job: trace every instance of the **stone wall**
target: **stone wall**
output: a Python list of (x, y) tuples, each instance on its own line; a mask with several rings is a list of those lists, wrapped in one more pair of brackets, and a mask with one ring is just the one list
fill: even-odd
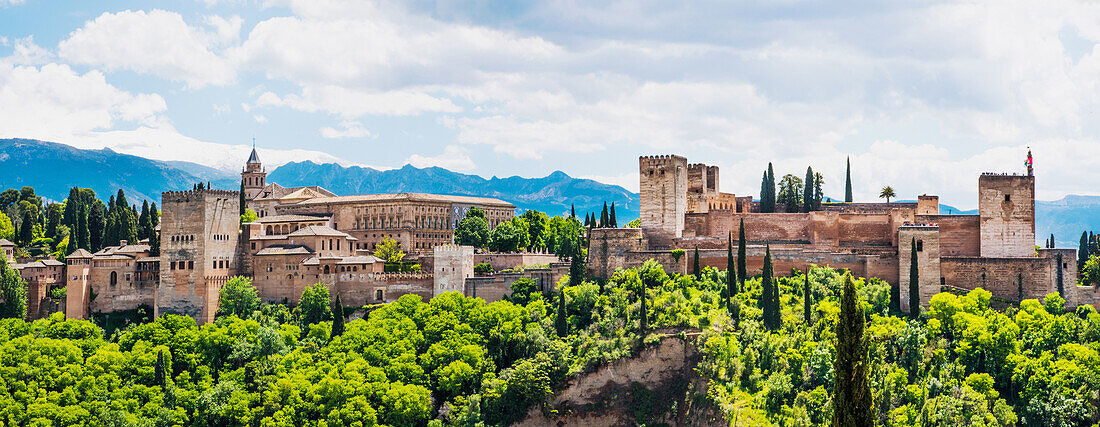
[(434, 260), (433, 271), (435, 276), (434, 293), (436, 295), (446, 292), (463, 292), (465, 280), (474, 276), (474, 248), (470, 246), (439, 246), (434, 249)]
[(66, 286), (66, 318), (71, 319), (85, 319), (88, 315), (87, 309), (89, 302), (89, 297), (88, 278), (90, 273), (91, 259), (82, 259), (68, 258), (66, 262), (65, 282)]
[(473, 264), (489, 263), (493, 267), (494, 271), (500, 271), (514, 268), (518, 266), (547, 265), (554, 263), (559, 262), (558, 257), (552, 253), (476, 253), (473, 256)]
[(657, 239), (680, 237), (684, 228), (684, 218), (687, 208), (688, 179), (686, 158), (672, 155), (644, 156), (639, 158), (640, 188), (640, 221), (643, 227)]
[(939, 239), (940, 231), (936, 226), (904, 226), (899, 229), (898, 265), (899, 272), (898, 284), (899, 288), (901, 309), (907, 313), (910, 309), (909, 301), (910, 289), (910, 278), (913, 244), (917, 245), (917, 259), (919, 288), (920, 292), (919, 301), (922, 306), (927, 306), (932, 296), (940, 292), (941, 262), (941, 256)]
[(627, 260), (628, 254), (644, 250), (642, 230), (628, 228), (622, 229), (603, 228), (590, 230), (587, 268), (590, 276), (608, 278), (617, 268), (629, 268)]
[(980, 226), (980, 217), (976, 215), (941, 215), (929, 216), (919, 215), (915, 217), (915, 223), (934, 224), (940, 228), (940, 240), (941, 252), (942, 256), (973, 257), (980, 256), (981, 237)]
[(213, 322), (220, 289), (230, 275), (236, 274), (238, 266), (237, 256), (239, 227), (239, 195), (238, 191), (214, 190), (207, 189), (187, 191), (162, 193), (160, 285), (156, 292), (154, 311), (156, 316), (168, 313), (192, 316), (199, 324)]
[(1035, 238), (1034, 176), (983, 174), (979, 179), (979, 208), (981, 240), (981, 257), (1025, 257), (1034, 255)]

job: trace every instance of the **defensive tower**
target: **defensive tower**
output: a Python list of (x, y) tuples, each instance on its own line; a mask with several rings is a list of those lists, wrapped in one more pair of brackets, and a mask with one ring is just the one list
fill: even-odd
[(985, 173), (979, 179), (980, 252), (982, 257), (994, 258), (1013, 257), (1030, 257), (1035, 255), (1035, 183), (1034, 176)]
[(688, 169), (686, 157), (673, 155), (662, 155), (658, 156), (643, 156), (639, 158), (640, 192), (640, 220), (642, 229), (650, 236), (655, 237), (657, 242), (663, 242), (669, 239), (681, 237), (684, 228), (685, 214), (687, 210)]

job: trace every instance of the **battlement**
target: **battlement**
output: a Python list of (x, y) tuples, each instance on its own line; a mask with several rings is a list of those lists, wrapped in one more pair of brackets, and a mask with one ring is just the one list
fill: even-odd
[(1016, 173), (1005, 173), (983, 172), (979, 177), (979, 181), (994, 180), (1023, 180), (1034, 179), (1033, 175), (1022, 174)]
[(676, 155), (656, 155), (652, 156), (640, 156), (639, 159), (641, 165), (657, 165), (670, 164), (675, 161), (686, 163), (687, 159), (684, 157)]
[(233, 190), (205, 189), (200, 190), (172, 191), (162, 192), (162, 204), (165, 202), (182, 202), (204, 197), (210, 195), (228, 198), (235, 198), (239, 197), (239, 191)]

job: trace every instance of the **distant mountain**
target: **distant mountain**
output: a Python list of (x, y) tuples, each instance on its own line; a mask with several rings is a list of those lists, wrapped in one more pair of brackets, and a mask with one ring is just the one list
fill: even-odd
[(0, 189), (28, 186), (34, 187), (37, 194), (51, 200), (60, 201), (67, 197), (71, 187), (92, 188), (101, 199), (106, 199), (122, 188), (131, 202), (138, 202), (143, 199), (159, 202), (161, 191), (190, 189), (194, 183), (204, 180), (167, 163), (115, 152), (109, 149), (93, 150), (84, 150), (57, 143), (25, 139), (0, 139)]
[(1089, 196), (1069, 195), (1057, 201), (1036, 201), (1036, 235), (1037, 241), (1043, 242), (1053, 233), (1058, 247), (1067, 248), (1077, 248), (1082, 231), (1088, 230), (1100, 233), (1100, 196)]
[(334, 164), (318, 164), (307, 161), (289, 163), (279, 167), (269, 174), (268, 181), (287, 186), (319, 185), (340, 195), (405, 192), (417, 192), (456, 195), (465, 195), (498, 198), (512, 203), (523, 209), (535, 209), (554, 215), (569, 213), (570, 205), (575, 205), (579, 217), (586, 212), (601, 212), (604, 202), (614, 202), (620, 225), (638, 217), (638, 195), (617, 186), (603, 184), (593, 180), (573, 178), (559, 170), (541, 178), (524, 178), (516, 176), (504, 178), (494, 177), (487, 179), (474, 175), (462, 174), (438, 167), (418, 168), (408, 165), (403, 168), (383, 171), (357, 166), (345, 167)]

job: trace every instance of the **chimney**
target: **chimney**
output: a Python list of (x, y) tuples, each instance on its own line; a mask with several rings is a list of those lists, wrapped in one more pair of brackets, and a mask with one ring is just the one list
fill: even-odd
[(127, 246), (128, 242), (127, 240), (120, 240), (120, 247), (124, 247)]

